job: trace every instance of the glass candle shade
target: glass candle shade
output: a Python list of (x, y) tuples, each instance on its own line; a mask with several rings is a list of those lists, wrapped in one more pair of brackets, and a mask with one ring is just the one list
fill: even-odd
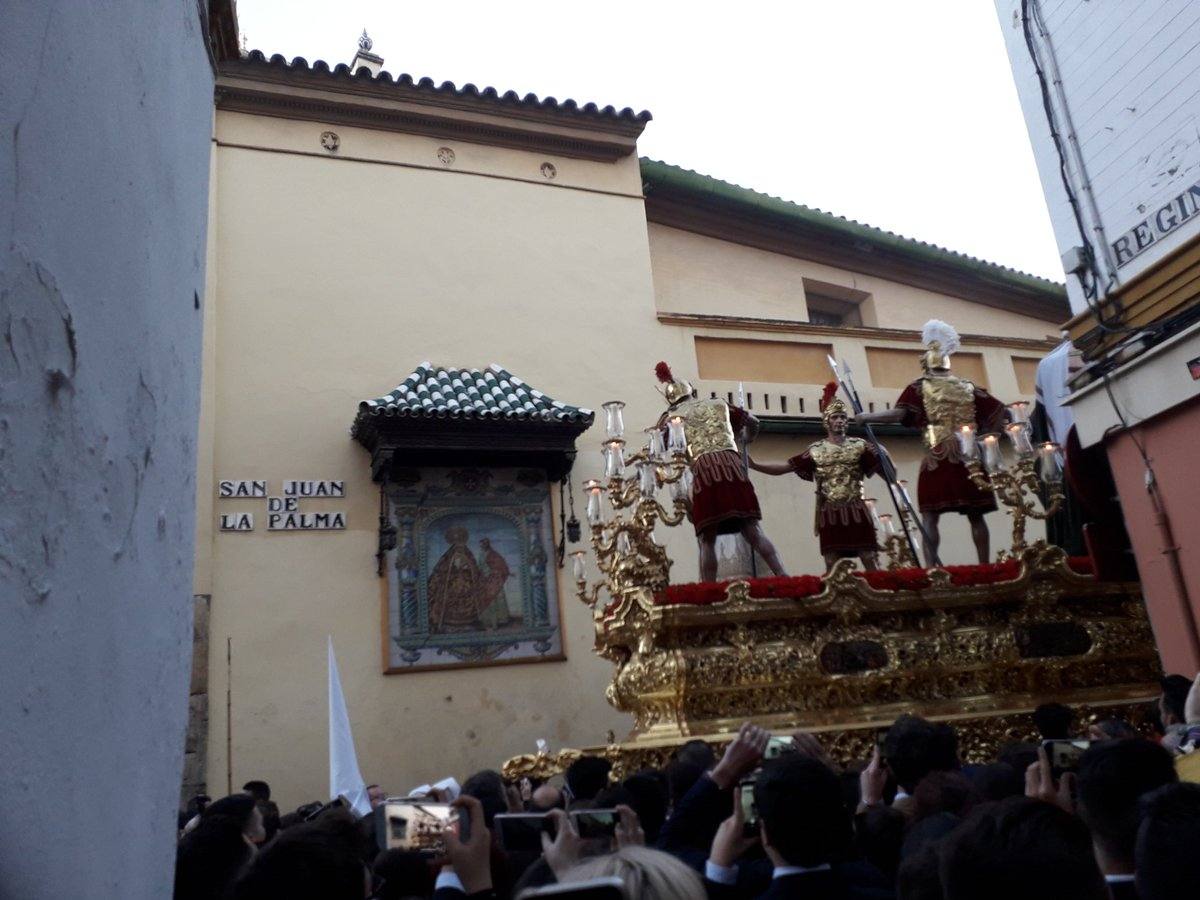
[(877, 502), (876, 498), (864, 498), (864, 503), (870, 514), (874, 525), (878, 528), (880, 525), (879, 515), (876, 508)]
[(685, 420), (682, 416), (675, 415), (667, 419), (668, 429), (668, 448), (674, 454), (678, 454), (683, 455), (686, 451), (686, 437), (684, 424)]
[(1050, 484), (1059, 484), (1063, 479), (1063, 472), (1060, 454), (1060, 448), (1054, 443), (1048, 442), (1039, 446), (1038, 451), (1039, 474), (1043, 482)]
[(956, 432), (960, 452), (964, 459), (970, 460), (976, 458), (978, 454), (978, 446), (976, 440), (976, 430), (974, 425), (962, 425)]
[(1018, 424), (1024, 424), (1029, 422), (1029, 403), (1025, 401), (1019, 401), (1012, 404), (1008, 407), (1013, 423)]
[(1000, 446), (999, 436), (995, 434), (988, 434), (981, 439), (983, 464), (989, 473), (999, 472), (1003, 467), (1003, 463)]
[(623, 410), (625, 402), (617, 400), (613, 400), (601, 404), (606, 416), (606, 429), (608, 438), (622, 438), (624, 433)]
[(639, 492), (644, 499), (653, 499), (657, 488), (656, 465), (652, 462), (640, 462), (637, 466), (637, 471), (639, 487)]
[(1020, 456), (1024, 457), (1030, 455), (1034, 452), (1030, 439), (1029, 429), (1026, 424), (1014, 422), (1006, 426), (1005, 430), (1013, 445), (1015, 452)]
[(691, 477), (690, 469), (685, 469), (680, 478), (670, 484), (670, 492), (672, 500), (686, 502), (690, 500), (692, 482)]
[(603, 521), (602, 498), (605, 489), (599, 481), (592, 479), (585, 482), (583, 486), (587, 498), (586, 513), (587, 520), (591, 526), (599, 526)]
[(648, 435), (648, 453), (651, 458), (657, 460), (662, 459), (665, 455), (664, 437), (661, 429), (657, 427), (644, 429)]
[(632, 545), (628, 532), (622, 531), (617, 535), (616, 546), (617, 552), (622, 555), (630, 555), (632, 552)]
[(892, 514), (888, 513), (879, 514), (879, 520), (884, 534), (890, 536), (897, 533)]
[(584, 582), (586, 579), (586, 552), (581, 550), (570, 553), (572, 559), (574, 579), (578, 582)]
[(625, 441), (620, 439), (613, 439), (606, 442), (603, 446), (603, 452), (605, 463), (605, 476), (609, 478), (620, 478), (624, 476), (625, 465), (624, 460), (624, 453)]

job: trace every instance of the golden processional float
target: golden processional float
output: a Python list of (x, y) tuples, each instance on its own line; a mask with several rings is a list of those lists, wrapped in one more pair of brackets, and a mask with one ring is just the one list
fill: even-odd
[(691, 474), (683, 418), (668, 418), (666, 441), (658, 428), (647, 429), (645, 446), (627, 454), (621, 401), (604, 404), (608, 435), (603, 445), (605, 480), (584, 483), (593, 556), (602, 580), (588, 585), (584, 549), (572, 554), (578, 598), (594, 611), (595, 651), (616, 667), (605, 696), (616, 709), (634, 716), (628, 739), (599, 746), (517, 756), (503, 766), (506, 778), (556, 775), (582, 754), (603, 755), (614, 763), (614, 778), (668, 762), (674, 749), (690, 739), (724, 745), (746, 719), (778, 733), (802, 729), (815, 733), (835, 760), (868, 759), (878, 731), (906, 712), (955, 725), (965, 761), (987, 761), (1006, 743), (1036, 738), (1030, 714), (1042, 701), (1073, 705), (1085, 720), (1120, 717), (1144, 725), (1162, 673), (1138, 583), (1098, 582), (1087, 560), (1069, 559), (1061, 548), (1024, 538), (1026, 520), (1051, 516), (1062, 500), (1060, 451), (1053, 445), (1032, 446), (1025, 404), (1011, 406), (1010, 454), (1003, 453), (1001, 435), (976, 435), (968, 425), (956, 436), (974, 482), (992, 491), (1013, 518), (1013, 545), (992, 565), (918, 569), (890, 517), (876, 514), (877, 527), (891, 562), (887, 571), (858, 572), (852, 559), (841, 560), (825, 575), (670, 586), (671, 561), (654, 534), (657, 525), (676, 526), (687, 518)]

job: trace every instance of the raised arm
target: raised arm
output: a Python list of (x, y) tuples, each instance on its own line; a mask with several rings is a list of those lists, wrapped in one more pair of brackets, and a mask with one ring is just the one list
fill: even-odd
[(789, 462), (775, 463), (758, 463), (753, 459), (748, 457), (747, 461), (750, 468), (762, 473), (770, 475), (779, 475), (792, 474), (794, 470), (792, 466)]
[(868, 424), (875, 424), (898, 423), (902, 422), (905, 417), (905, 410), (898, 406), (891, 409), (872, 413), (866, 412), (857, 413), (854, 417), (854, 422), (861, 425)]

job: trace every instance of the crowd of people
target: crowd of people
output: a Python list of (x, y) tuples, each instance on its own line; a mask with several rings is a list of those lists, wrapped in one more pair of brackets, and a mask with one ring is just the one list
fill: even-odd
[[(560, 890), (559, 896), (595, 897), (603, 878), (623, 897), (680, 900), (757, 898), (947, 900), (1104, 900), (1179, 900), (1200, 885), (1200, 784), (1194, 763), (1200, 762), (1200, 682), (1173, 675), (1163, 681), (1160, 734), (1147, 737), (1119, 719), (1078, 724), (1070, 707), (1045, 704), (1033, 716), (1043, 742), (1009, 744), (988, 764), (963, 764), (954, 728), (906, 714), (879, 735), (873, 757), (855, 766), (836, 766), (815, 736), (801, 731), (782, 740), (747, 722), (719, 756), (702, 740), (680, 746), (668, 765), (615, 781), (608, 760), (584, 755), (558, 780), (509, 784), (496, 771), (480, 771), (458, 786), (452, 779), (428, 789), (430, 802), (449, 802), (458, 816), (445, 829), (436, 852), (384, 848), (376, 814), (358, 817), (342, 802), (315, 802), (281, 816), (264, 781), (248, 782), (243, 792), (208, 803), (199, 797), (180, 815), (175, 900), (360, 900), (364, 898), (509, 898)], [(505, 845), (504, 827), (512, 813), (538, 814), (541, 849)], [(586, 832), (578, 823), (600, 810), (615, 810), (612, 834)], [(370, 786), (371, 805), (388, 809), (386, 790)]]

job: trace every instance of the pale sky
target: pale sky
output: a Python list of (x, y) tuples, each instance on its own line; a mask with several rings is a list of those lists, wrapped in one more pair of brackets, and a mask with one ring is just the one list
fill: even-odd
[(1058, 281), (1064, 278), (992, 0), (856, 0), (718, 3), (611, 0), (605, 4), (506, 2), (402, 3), (397, 0), (237, 0), (240, 24), (250, 49), (349, 64), (364, 25), (388, 71), (564, 99), (649, 110), (655, 115), (639, 142), (639, 154)]

